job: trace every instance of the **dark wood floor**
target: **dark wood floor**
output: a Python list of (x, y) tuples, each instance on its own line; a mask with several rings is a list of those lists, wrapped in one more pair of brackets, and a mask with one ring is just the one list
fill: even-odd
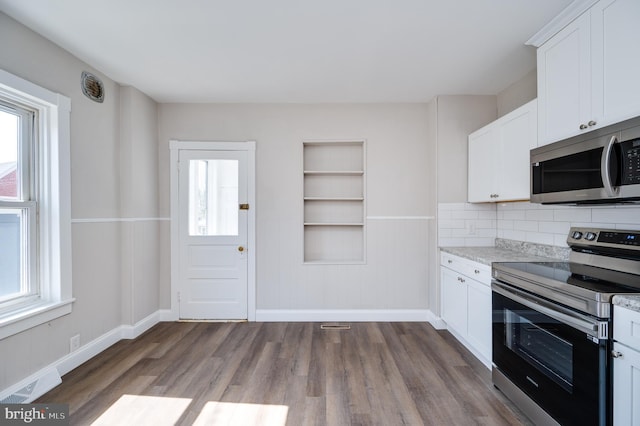
[(70, 404), (71, 424), (135, 425), (190, 424), (269, 425), (517, 425), (528, 424), (491, 384), (489, 371), (478, 363), (448, 332), (437, 331), (426, 323), (353, 323), (350, 330), (322, 330), (319, 323), (160, 323), (137, 339), (120, 342), (63, 377), (63, 383), (42, 397), (36, 402)]

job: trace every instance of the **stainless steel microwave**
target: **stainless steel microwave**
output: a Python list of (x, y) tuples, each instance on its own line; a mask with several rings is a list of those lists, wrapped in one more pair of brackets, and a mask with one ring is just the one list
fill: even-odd
[(531, 166), (531, 202), (546, 204), (594, 204), (617, 203), (640, 203), (640, 116), (626, 121), (531, 150), (530, 154)]

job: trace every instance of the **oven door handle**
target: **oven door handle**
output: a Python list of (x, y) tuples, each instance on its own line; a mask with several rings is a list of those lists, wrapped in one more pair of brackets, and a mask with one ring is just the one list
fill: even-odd
[(601, 338), (599, 331), (599, 322), (594, 320), (592, 321), (577, 314), (560, 312), (553, 304), (547, 301), (505, 286), (495, 281), (492, 284), (492, 290), (514, 301), (550, 317), (556, 320), (588, 334), (597, 336)]

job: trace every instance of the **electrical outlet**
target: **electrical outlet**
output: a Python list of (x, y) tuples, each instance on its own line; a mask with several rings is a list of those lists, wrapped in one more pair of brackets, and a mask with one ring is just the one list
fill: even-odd
[(70, 352), (73, 352), (80, 348), (80, 335), (78, 334), (76, 335), (71, 337), (70, 340), (69, 344), (70, 346)]
[(474, 222), (473, 221), (469, 221), (466, 223), (467, 233), (469, 235), (475, 235), (476, 233), (476, 227)]

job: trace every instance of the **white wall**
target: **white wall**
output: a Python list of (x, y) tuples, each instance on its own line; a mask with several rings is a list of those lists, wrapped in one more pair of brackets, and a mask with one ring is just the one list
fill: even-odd
[[(147, 313), (158, 309), (157, 293), (149, 279), (133, 279), (123, 292), (122, 251), (137, 252), (139, 247), (124, 244), (122, 214), (157, 216), (157, 156), (155, 103), (138, 92), (125, 91), (125, 106), (121, 105), (120, 86), (116, 83), (62, 49), (8, 17), (0, 12), (0, 39), (8, 42), (0, 43), (0, 68), (16, 75), (71, 98), (71, 174), (73, 269), (73, 295), (76, 299), (71, 314), (10, 337), (0, 340), (0, 392), (69, 354), (69, 338), (79, 333), (82, 346), (130, 321), (134, 322)], [(80, 83), (82, 70), (91, 71), (103, 80), (106, 94), (103, 104), (92, 102), (81, 93)], [(136, 268), (135, 278), (149, 273), (152, 280), (157, 275), (157, 264), (149, 247), (145, 246), (139, 254), (130, 259), (130, 268)], [(152, 244), (158, 236), (156, 222), (149, 229), (137, 228), (132, 230), (133, 240)], [(123, 166), (121, 155), (126, 159), (129, 155), (137, 163), (147, 165), (132, 175), (133, 164)], [(120, 122), (128, 117), (127, 110), (136, 118), (124, 134), (120, 134)], [(123, 192), (135, 196), (123, 198)], [(123, 150), (122, 154), (120, 141), (123, 136)]]
[(120, 136), (121, 216), (124, 220), (121, 225), (122, 249), (121, 253), (122, 269), (121, 279), (122, 285), (122, 323), (132, 325), (158, 310), (159, 304), (159, 236), (161, 220), (158, 216), (158, 141), (157, 103), (133, 87), (122, 87), (120, 91)]
[(437, 181), (437, 192), (431, 199), (430, 211), (434, 212), (437, 216), (437, 223), (431, 223), (432, 227), (429, 240), (428, 275), (430, 303), (429, 310), (439, 316), (440, 308), (439, 273), (439, 252), (438, 248), (439, 228), (442, 213), (439, 209), (440, 203), (465, 203), (467, 195), (467, 159), (468, 134), (496, 119), (496, 96), (438, 96), (428, 104), (430, 129), (429, 138), (429, 145), (435, 148), (437, 159), (434, 177)]
[[(159, 107), (160, 168), (160, 215), (169, 215), (169, 170), (168, 143), (169, 139), (233, 141), (257, 140), (256, 158), (257, 166), (257, 309), (262, 310), (292, 310), (427, 309), (426, 257), (429, 208), (428, 198), (433, 195), (434, 182), (427, 144), (427, 110), (425, 104), (289, 105), (247, 105), (239, 104), (209, 105), (164, 104)], [(343, 138), (365, 138), (367, 145), (366, 175), (367, 241), (367, 265), (320, 266), (303, 264), (302, 140), (307, 139), (339, 139)], [(161, 296), (163, 307), (169, 307), (170, 283), (165, 275), (162, 279)], [(168, 247), (164, 244), (163, 263), (168, 263)]]
[(437, 202), (465, 202), (467, 198), (468, 135), (474, 131), (495, 120), (497, 116), (496, 101), (496, 96), (439, 96), (434, 100), (437, 104), (437, 182)]
[(537, 70), (534, 68), (521, 79), (497, 94), (497, 99), (498, 117), (501, 117), (534, 99), (537, 97)]

